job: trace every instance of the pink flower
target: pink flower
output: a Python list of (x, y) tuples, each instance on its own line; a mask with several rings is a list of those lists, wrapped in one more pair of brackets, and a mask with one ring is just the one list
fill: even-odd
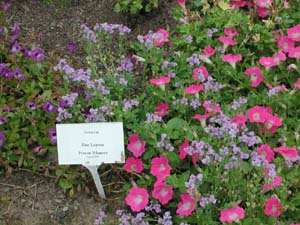
[(150, 83), (154, 85), (158, 86), (164, 90), (165, 88), (165, 84), (169, 83), (171, 79), (169, 76), (162, 76), (158, 78), (154, 78), (150, 79)]
[(278, 127), (282, 126), (282, 123), (279, 117), (269, 114), (266, 114), (266, 120), (262, 129), (262, 133), (265, 133), (267, 129), (271, 134), (274, 134), (276, 131)]
[(277, 43), (278, 46), (282, 52), (287, 53), (288, 53), (290, 49), (295, 47), (295, 42), (287, 37), (288, 36), (284, 36), (280, 37)]
[(241, 129), (242, 126), (246, 124), (245, 123), (247, 119), (247, 117), (245, 115), (241, 114), (237, 114), (236, 116), (231, 119), (231, 122), (236, 124), (238, 125), (238, 129)]
[(164, 45), (165, 41), (167, 40), (169, 36), (168, 31), (167, 31), (164, 29), (160, 29), (155, 32), (155, 34), (156, 34), (160, 37), (156, 38), (155, 39), (153, 45), (154, 43), (154, 45), (159, 47)]
[(246, 69), (245, 73), (246, 75), (250, 75), (251, 76), (250, 80), (251, 82), (251, 86), (253, 87), (257, 87), (263, 80), (262, 72), (259, 67), (253, 67)]
[(264, 18), (268, 16), (269, 12), (268, 8), (262, 7), (257, 7), (257, 12), (259, 16), (259, 17)]
[(290, 48), (289, 50), (288, 55), (289, 58), (293, 58), (300, 59), (300, 46), (294, 48)]
[(272, 183), (267, 184), (262, 186), (262, 189), (266, 191), (270, 190), (276, 187), (281, 185), (282, 183), (282, 178), (280, 176), (276, 176), (271, 182)]
[(262, 8), (266, 8), (270, 7), (273, 1), (274, 0), (257, 0), (256, 2), (257, 6)]
[(138, 157), (142, 155), (145, 151), (145, 143), (146, 142), (139, 140), (139, 134), (134, 134), (129, 136), (129, 143), (127, 147), (128, 150), (132, 152), (135, 157)]
[(279, 65), (280, 63), (281, 62), (286, 60), (286, 55), (282, 52), (280, 52), (278, 53), (274, 55), (273, 54), (273, 58), (276, 64)]
[(277, 65), (273, 57), (261, 57), (259, 60), (259, 64), (261, 64), (263, 66), (267, 69), (270, 69), (268, 68), (273, 67)]
[(228, 46), (234, 46), (236, 44), (232, 38), (227, 36), (221, 36), (217, 39), (224, 44), (224, 48), (226, 48)]
[(264, 211), (265, 215), (269, 216), (273, 216), (277, 217), (280, 216), (282, 210), (282, 206), (279, 199), (275, 196), (272, 196), (272, 197), (268, 199), (265, 203), (265, 207)]
[(130, 206), (132, 211), (134, 212), (138, 212), (142, 210), (147, 206), (149, 199), (149, 195), (146, 189), (138, 187), (132, 187), (127, 195), (125, 200), (126, 204)]
[(235, 68), (236, 61), (237, 62), (242, 61), (242, 57), (239, 53), (238, 55), (227, 54), (222, 56), (222, 61), (225, 62), (226, 62), (230, 63), (233, 68)]
[(166, 157), (162, 156), (163, 157), (156, 157), (151, 160), (151, 166), (150, 173), (155, 176), (157, 177), (158, 181), (163, 181), (166, 177), (170, 175), (171, 167), (170, 167), (168, 159)]
[(264, 159), (270, 163), (271, 163), (272, 159), (273, 159), (275, 154), (274, 153), (271, 148), (268, 144), (264, 144), (260, 146), (257, 150), (258, 154), (263, 157), (266, 158)]
[(241, 1), (243, 0), (230, 0), (230, 4), (233, 6), (238, 7), (243, 7), (247, 5), (248, 4), (247, 0)]
[(163, 182), (156, 182), (154, 185), (154, 189), (152, 193), (153, 198), (157, 199), (163, 205), (167, 204), (172, 198), (173, 196), (173, 191), (172, 187)]
[(290, 28), (289, 27), (287, 31), (288, 35), (288, 38), (294, 41), (300, 41), (300, 25), (298, 24)]
[(201, 122), (201, 126), (204, 127), (206, 127), (206, 119), (210, 117), (209, 113), (204, 113), (206, 114), (196, 114), (191, 118), (199, 120)]
[(166, 103), (158, 103), (155, 112), (159, 117), (162, 117), (166, 115), (168, 111), (169, 107), (170, 106)]
[(295, 160), (299, 157), (298, 156), (297, 149), (292, 147), (280, 146), (282, 147), (274, 148), (274, 152), (277, 152), (281, 154), (285, 159), (294, 161)]
[(225, 27), (224, 32), (228, 37), (232, 38), (236, 36), (238, 36), (238, 31), (237, 33), (236, 29), (232, 28), (226, 28)]
[(177, 0), (178, 4), (181, 6), (185, 6), (185, 0)]
[(126, 161), (123, 168), (129, 172), (140, 173), (142, 172), (143, 168), (143, 161), (141, 159), (132, 157), (128, 157)]
[(211, 101), (205, 100), (202, 105), (203, 105), (203, 106), (205, 109), (207, 113), (217, 114), (221, 112), (221, 109), (219, 105), (217, 104), (212, 103)]
[(195, 85), (193, 84), (191, 85), (186, 88), (185, 87), (185, 92), (189, 94), (196, 94), (203, 90), (204, 89), (203, 85)]
[(185, 147), (186, 149), (189, 145), (189, 141), (185, 139), (184, 143), (180, 146), (179, 147), (179, 158), (182, 160), (186, 158), (187, 152), (185, 151)]
[(181, 202), (179, 202), (178, 207), (176, 212), (178, 215), (185, 216), (189, 216), (194, 211), (195, 207), (195, 201), (191, 198), (189, 194), (180, 194)]
[(204, 54), (208, 57), (209, 57), (215, 54), (216, 50), (211, 46), (210, 45), (206, 46), (203, 50)]
[(294, 87), (296, 90), (300, 90), (300, 79), (299, 77), (295, 83), (294, 82)]
[(259, 106), (255, 106), (251, 108), (246, 112), (247, 117), (251, 123), (264, 123), (266, 119), (266, 117), (268, 113), (267, 109), (264, 107)]
[(230, 208), (221, 210), (221, 212), (220, 221), (224, 223), (225, 222), (231, 223), (234, 222), (238, 222), (239, 220), (244, 218), (245, 214), (244, 209), (238, 206), (237, 206)]
[(198, 81), (203, 82), (208, 76), (209, 75), (207, 70), (205, 66), (200, 66), (198, 67), (193, 69), (193, 80), (194, 80)]

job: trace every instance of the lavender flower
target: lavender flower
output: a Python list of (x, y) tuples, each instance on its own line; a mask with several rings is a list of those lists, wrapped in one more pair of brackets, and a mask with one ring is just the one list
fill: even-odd
[(146, 113), (146, 119), (147, 117), (146, 123), (156, 122), (160, 122), (162, 121), (162, 117), (158, 116), (157, 114), (151, 113)]
[(193, 42), (193, 37), (190, 35), (183, 35), (183, 36), (187, 42), (188, 44), (189, 42), (189, 44)]
[(52, 144), (56, 144), (57, 143), (57, 139), (56, 128), (54, 127), (55, 128), (51, 128), (48, 130), (48, 134), (50, 138)]
[(1, 5), (4, 12), (7, 12), (11, 6), (11, 4), (6, 2), (1, 2)]
[(155, 204), (151, 204), (148, 206), (146, 206), (145, 211), (149, 212), (152, 211), (156, 213), (160, 213), (161, 211), (161, 205), (157, 203)]
[(99, 225), (104, 224), (104, 221), (107, 216), (104, 211), (100, 211), (98, 218), (95, 220), (95, 225)]
[(159, 218), (158, 221), (159, 224), (166, 225), (171, 225), (173, 224), (172, 219), (171, 213), (168, 211), (164, 213), (163, 218)]
[(210, 76), (209, 77), (208, 75), (207, 80), (204, 84), (204, 90), (207, 91), (219, 91), (222, 87), (222, 85), (218, 83), (215, 79)]
[(134, 107), (134, 106), (138, 106), (139, 104), (139, 102), (138, 101), (133, 99), (134, 100), (130, 100), (124, 99), (123, 102), (123, 111), (125, 111), (125, 112)]
[(38, 47), (34, 49), (28, 53), (31, 59), (35, 61), (40, 62), (44, 60), (45, 59), (45, 55), (43, 49), (42, 49)]
[(268, 96), (272, 96), (277, 95), (280, 91), (284, 90), (284, 87), (281, 85), (279, 86), (274, 87), (268, 91)]
[(195, 109), (201, 106), (201, 102), (200, 104), (199, 100), (195, 99), (197, 100), (193, 100), (190, 102), (190, 106)]
[(200, 172), (196, 177), (194, 174), (190, 175), (189, 181), (187, 182), (185, 182), (185, 187), (188, 188), (194, 189), (198, 186), (201, 181), (202, 183), (203, 176)]
[(231, 103), (231, 107), (232, 109), (237, 110), (239, 108), (240, 108), (241, 105), (247, 103), (247, 98), (241, 97), (239, 99), (235, 100)]
[(131, 72), (133, 69), (133, 64), (131, 60), (129, 59), (131, 58), (126, 57), (122, 59), (121, 64), (117, 69), (118, 71), (122, 71)]
[(58, 108), (58, 116), (56, 117), (56, 121), (59, 122), (63, 121), (65, 119), (72, 118), (72, 114), (66, 111), (66, 109), (59, 107)]
[(1, 125), (6, 123), (10, 120), (4, 117), (0, 117), (0, 125)]
[(186, 59), (186, 61), (190, 64), (188, 65), (194, 66), (195, 65), (199, 65), (200, 64), (200, 60), (199, 59), (198, 54), (194, 53), (194, 54)]
[(69, 107), (73, 106), (73, 105), (75, 101), (78, 96), (78, 93), (70, 93), (72, 94), (68, 94), (64, 96), (62, 96), (60, 103), (59, 101), (59, 106), (62, 107)]
[(22, 49), (22, 47), (18, 41), (15, 41), (11, 49), (11, 53), (14, 54), (15, 54), (21, 51)]
[(10, 78), (11, 77), (15, 77), (19, 80), (24, 80), (25, 78), (23, 74), (20, 69), (21, 68), (16, 67), (18, 68), (15, 68), (15, 70), (11, 72)]

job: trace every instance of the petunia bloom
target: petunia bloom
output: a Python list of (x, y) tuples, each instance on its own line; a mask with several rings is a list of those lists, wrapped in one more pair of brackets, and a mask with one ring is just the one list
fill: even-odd
[(186, 150), (185, 152), (185, 147), (186, 149), (189, 145), (189, 141), (185, 139), (184, 143), (180, 146), (179, 147), (179, 158), (182, 160), (186, 158), (187, 154)]
[(288, 36), (282, 36), (282, 38), (281, 36), (277, 42), (277, 44), (280, 50), (285, 53), (288, 53), (290, 49), (295, 47), (295, 42), (287, 37)]
[(216, 52), (216, 50), (211, 46), (210, 45), (206, 46), (203, 50), (204, 54), (208, 57), (209, 57), (215, 54)]
[(132, 187), (129, 192), (125, 199), (126, 204), (130, 206), (131, 210), (134, 212), (138, 212), (142, 210), (147, 206), (149, 199), (149, 195), (147, 190), (143, 188), (137, 187)]
[(154, 189), (152, 193), (153, 198), (157, 199), (163, 205), (167, 204), (172, 198), (173, 196), (173, 191), (172, 186), (165, 184), (167, 183), (161, 182), (156, 182), (154, 185)]
[(185, 92), (189, 94), (196, 94), (203, 90), (204, 89), (203, 85), (195, 85), (193, 84), (185, 88)]
[(258, 154), (263, 157), (264, 157), (267, 162), (271, 163), (271, 162), (273, 159), (275, 155), (273, 151), (269, 145), (268, 144), (264, 144), (260, 146), (257, 150)]
[(282, 206), (279, 199), (275, 196), (273, 196), (270, 198), (265, 202), (265, 206), (264, 211), (265, 215), (269, 216), (273, 216), (276, 217), (280, 216), (282, 210)]
[(158, 86), (163, 90), (165, 90), (165, 84), (169, 83), (171, 79), (169, 76), (162, 76), (158, 78), (154, 78), (150, 79), (150, 83), (154, 85)]
[(128, 171), (128, 172), (141, 173), (143, 169), (143, 161), (141, 159), (132, 157), (128, 157), (124, 165), (124, 169)]
[(282, 123), (279, 117), (272, 115), (268, 113), (267, 113), (265, 118), (266, 118), (264, 125), (262, 128), (262, 133), (266, 133), (264, 132), (269, 131), (269, 133), (274, 134), (276, 131), (278, 127), (282, 126)]
[(294, 161), (295, 160), (299, 157), (298, 156), (297, 149), (292, 147), (280, 146), (282, 147), (274, 148), (274, 152), (277, 152), (281, 154), (285, 159)]
[(222, 61), (224, 62), (228, 62), (234, 69), (236, 64), (236, 63), (242, 61), (242, 57), (239, 53), (238, 55), (227, 54), (222, 56)]
[(189, 194), (182, 194), (180, 195), (181, 201), (178, 205), (178, 207), (176, 211), (177, 214), (181, 216), (188, 216), (193, 213), (193, 212), (195, 208), (195, 200), (191, 198)]
[(170, 106), (166, 103), (158, 103), (155, 112), (159, 117), (163, 117), (167, 114), (169, 107)]
[(193, 71), (193, 80), (200, 81), (198, 82), (203, 82), (208, 76), (209, 75), (207, 70), (205, 66), (199, 66), (201, 67), (194, 68)]
[(221, 210), (220, 215), (221, 213), (220, 220), (220, 221), (224, 223), (225, 222), (231, 223), (233, 222), (237, 222), (242, 219), (244, 218), (245, 214), (244, 209), (238, 206), (237, 206), (230, 208)]
[(251, 76), (250, 81), (251, 81), (251, 85), (252, 87), (256, 87), (263, 81), (263, 77), (262, 72), (259, 67), (252, 67), (247, 69), (246, 69), (245, 73), (246, 75), (250, 75)]
[(267, 69), (270, 69), (268, 68), (273, 67), (277, 65), (273, 57), (261, 57), (259, 60), (259, 64), (263, 66)]
[(127, 149), (131, 152), (132, 152), (135, 157), (140, 157), (145, 151), (145, 145), (146, 145), (145, 141), (140, 140), (139, 138), (139, 134), (134, 134), (129, 136), (129, 143), (127, 147)]
[(227, 36), (221, 36), (217, 39), (224, 44), (224, 45), (225, 50), (227, 46), (234, 46), (236, 44), (232, 38)]
[(290, 28), (289, 27), (287, 31), (288, 35), (288, 38), (294, 41), (300, 41), (300, 25), (298, 24)]
[(266, 191), (270, 190), (276, 187), (281, 185), (282, 183), (282, 178), (280, 176), (276, 176), (269, 184), (266, 184), (262, 186), (262, 189)]
[(156, 177), (158, 181), (163, 181), (166, 177), (170, 175), (171, 167), (167, 158), (163, 156), (162, 157), (158, 157), (152, 158), (151, 162), (151, 166), (150, 173), (151, 174)]
[(251, 123), (264, 123), (266, 121), (266, 117), (268, 113), (267, 109), (264, 107), (259, 106), (255, 106), (251, 108), (246, 112), (247, 117)]

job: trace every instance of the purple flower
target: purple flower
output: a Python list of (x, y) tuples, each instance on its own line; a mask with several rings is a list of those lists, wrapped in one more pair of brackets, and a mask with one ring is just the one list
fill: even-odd
[(186, 60), (189, 64), (189, 65), (193, 66), (194, 65), (199, 65), (200, 63), (199, 57), (198, 54), (194, 53), (194, 54), (186, 59)]
[(0, 133), (0, 147), (2, 147), (3, 146), (6, 139), (4, 134), (1, 130)]
[(0, 125), (1, 125), (6, 123), (10, 120), (4, 117), (0, 117)]
[(41, 152), (44, 148), (42, 146), (38, 146), (36, 147), (32, 150), (36, 153), (37, 153)]
[(11, 72), (11, 77), (15, 77), (19, 80), (24, 80), (25, 78), (20, 69), (18, 68), (19, 67), (15, 68), (15, 70)]
[(9, 67), (4, 63), (1, 63), (0, 66), (0, 75), (5, 78), (9, 78), (11, 76), (11, 72)]
[(133, 69), (133, 64), (131, 60), (129, 59), (131, 58), (125, 57), (126, 58), (122, 59), (121, 64), (117, 69), (118, 71), (122, 71), (131, 72)]
[(45, 59), (45, 55), (43, 49), (42, 49), (38, 47), (29, 52), (29, 55), (32, 60), (39, 62), (43, 61)]
[(104, 224), (104, 220), (107, 216), (104, 211), (100, 211), (98, 218), (95, 220), (95, 225), (99, 225)]
[(1, 2), (1, 5), (4, 12), (7, 12), (11, 6), (11, 4), (6, 2)]
[(37, 109), (37, 105), (33, 102), (30, 101), (26, 103), (26, 107), (31, 110), (33, 110)]
[(19, 34), (21, 29), (20, 28), (19, 24), (16, 23), (11, 29), (11, 34), (10, 39), (12, 43), (14, 43), (18, 37)]
[(44, 104), (43, 108), (45, 112), (50, 113), (56, 112), (56, 108), (52, 103), (50, 100), (47, 100)]
[(22, 47), (18, 41), (15, 41), (11, 49), (11, 53), (13, 54), (17, 54), (16, 53), (21, 51), (22, 49)]
[(52, 129), (51, 127), (48, 131), (48, 134), (50, 138), (52, 144), (56, 144), (57, 142), (57, 138), (56, 129), (54, 126)]
[(70, 42), (67, 44), (67, 48), (71, 54), (72, 53), (73, 53), (77, 47), (77, 43), (75, 42)]

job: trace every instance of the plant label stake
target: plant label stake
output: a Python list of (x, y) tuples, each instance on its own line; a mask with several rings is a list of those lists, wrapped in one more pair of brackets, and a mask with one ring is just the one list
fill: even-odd
[(125, 158), (124, 155), (124, 145), (123, 122), (110, 122), (108, 123), (89, 123), (67, 124), (56, 124), (58, 154), (58, 160), (60, 165), (84, 165), (91, 173), (95, 183), (96, 187), (101, 198), (106, 199), (106, 195), (97, 170), (99, 165), (103, 163), (124, 163)]

